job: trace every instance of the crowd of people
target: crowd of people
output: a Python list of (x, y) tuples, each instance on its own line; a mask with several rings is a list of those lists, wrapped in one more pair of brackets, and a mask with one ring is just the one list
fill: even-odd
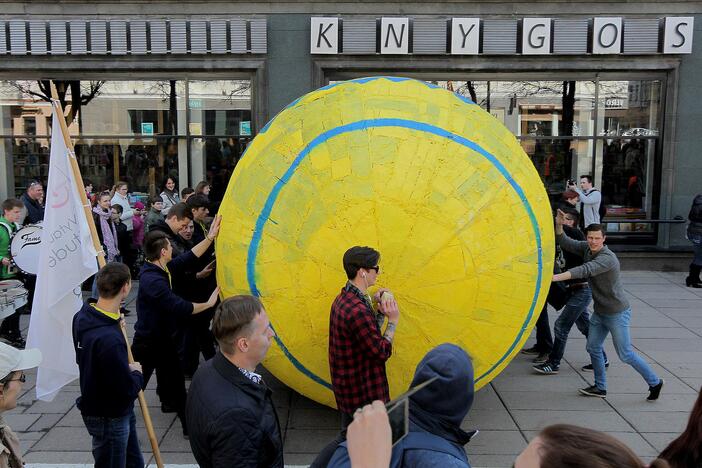
[[(76, 402), (90, 437), (96, 466), (144, 466), (139, 439), (133, 404), (154, 373), (161, 411), (176, 414), (199, 466), (284, 467), (283, 436), (271, 390), (257, 370), (275, 336), (263, 303), (257, 297), (242, 295), (220, 300), (214, 273), (216, 267), (214, 242), (220, 231), (221, 216), (210, 217), (207, 182), (178, 192), (173, 178), (166, 179), (162, 193), (150, 198), (148, 206), (129, 202), (128, 183), (118, 182), (113, 189), (94, 192), (88, 181), (85, 192), (92, 200), (94, 221), (108, 263), (94, 276), (93, 293), (73, 319), (73, 338), (80, 375), (80, 396)], [(474, 400), (473, 361), (463, 348), (447, 342), (429, 351), (417, 366), (409, 389), (420, 388), (407, 397), (407, 431), (394, 441), (386, 405), (391, 401), (385, 364), (392, 358), (395, 334), (401, 322), (401, 308), (390, 289), (375, 287), (381, 272), (381, 253), (371, 247), (355, 246), (346, 251), (341, 262), (348, 279), (330, 305), (328, 355), (332, 387), (340, 417), (340, 431), (313, 461), (312, 467), (470, 467), (468, 444), (477, 431), (462, 428)], [(617, 256), (607, 247), (605, 226), (600, 223), (599, 197), (589, 176), (582, 176), (579, 188), (570, 183), (555, 211), (557, 255), (548, 303), (561, 312), (555, 323), (553, 340), (545, 306), (537, 324), (537, 344), (522, 352), (535, 354), (534, 371), (541, 375), (558, 374), (569, 333), (574, 324), (586, 338), (590, 363), (583, 368), (594, 372), (594, 384), (579, 390), (585, 396), (607, 397), (606, 369), (610, 365), (602, 345), (610, 333), (618, 357), (639, 372), (647, 386), (649, 402), (659, 399), (664, 382), (633, 349), (629, 332), (631, 307), (623, 291)], [(605, 433), (569, 425), (554, 425), (541, 430), (514, 461), (514, 467), (646, 467), (626, 445)], [(702, 466), (702, 389), (684, 433), (668, 446), (650, 468)], [(0, 413), (13, 407), (24, 377), (22, 371), (40, 364), (36, 350), (19, 350), (25, 343), (17, 341), (16, 347), (0, 344)], [(22, 200), (5, 200), (0, 223), (16, 230), (23, 212), (37, 223), (43, 217), (42, 186), (30, 185)], [(140, 278), (136, 299), (137, 317), (132, 345), (124, 340), (124, 304), (136, 275)], [(6, 459), (18, 467), (22, 457), (16, 438), (0, 417), (0, 467)], [(3, 278), (10, 274), (3, 235), (0, 228), (0, 251)], [(0, 335), (20, 332), (10, 316), (3, 321)], [(691, 242), (698, 237), (693, 225)], [(594, 312), (587, 310), (594, 300)]]

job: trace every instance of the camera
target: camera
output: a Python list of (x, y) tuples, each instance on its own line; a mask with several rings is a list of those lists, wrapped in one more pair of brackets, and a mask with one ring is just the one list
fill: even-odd
[(567, 182), (566, 186), (575, 185), (575, 180), (573, 179), (568, 179)]

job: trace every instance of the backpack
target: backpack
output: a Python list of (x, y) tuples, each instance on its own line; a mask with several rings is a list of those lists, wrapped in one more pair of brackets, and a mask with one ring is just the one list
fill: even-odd
[[(599, 205), (598, 212), (600, 223), (603, 223), (604, 218), (607, 214), (607, 210), (605, 202), (605, 199), (603, 194), (601, 194), (601, 200)], [(590, 190), (593, 191), (598, 191), (600, 190), (594, 189)]]

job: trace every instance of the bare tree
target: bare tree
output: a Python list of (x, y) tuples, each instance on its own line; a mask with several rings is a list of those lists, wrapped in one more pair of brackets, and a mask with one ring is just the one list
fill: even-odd
[[(79, 80), (54, 80), (57, 90), (58, 97), (64, 111), (68, 108), (68, 114), (64, 116), (68, 125), (78, 118), (79, 130), (82, 130), (81, 113), (81, 108), (89, 103), (100, 93), (105, 81), (96, 81), (82, 82)], [(24, 97), (30, 97), (37, 98), (44, 101), (51, 102), (52, 98), (51, 95), (50, 80), (46, 80), (30, 81), (27, 80), (23, 81), (7, 81), (7, 85), (19, 92)], [(70, 106), (66, 105), (70, 102)]]

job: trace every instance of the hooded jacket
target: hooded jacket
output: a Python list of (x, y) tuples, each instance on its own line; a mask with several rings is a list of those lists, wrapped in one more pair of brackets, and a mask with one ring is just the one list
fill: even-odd
[[(413, 468), (435, 467), (448, 468), (471, 468), (463, 447), (475, 433), (462, 430), (460, 426), (472, 405), (474, 397), (474, 375), (471, 359), (464, 350), (454, 344), (442, 344), (431, 350), (418, 365), (410, 389), (436, 377), (432, 383), (409, 397), (409, 416), (410, 424), (408, 436), (393, 447), (390, 467)], [(337, 449), (328, 466), (334, 468), (350, 466), (346, 443), (342, 443)]]
[(27, 215), (23, 223), (24, 225), (29, 224), (35, 224), (41, 221), (43, 221), (45, 208), (39, 202), (34, 200), (25, 192), (21, 197), (21, 200), (25, 206), (27, 211)]
[(688, 238), (692, 240), (692, 237), (702, 237), (702, 194), (698, 194), (694, 199), (689, 213), (688, 218), (690, 222), (687, 229)]
[(95, 309), (91, 304), (85, 303), (81, 309), (73, 318), (73, 339), (77, 363), (79, 367), (81, 396), (76, 400), (77, 406), (83, 415), (113, 418), (123, 417), (130, 413), (143, 383), (143, 375), (139, 372), (130, 370), (128, 364), (127, 346), (118, 321), (111, 318)]

